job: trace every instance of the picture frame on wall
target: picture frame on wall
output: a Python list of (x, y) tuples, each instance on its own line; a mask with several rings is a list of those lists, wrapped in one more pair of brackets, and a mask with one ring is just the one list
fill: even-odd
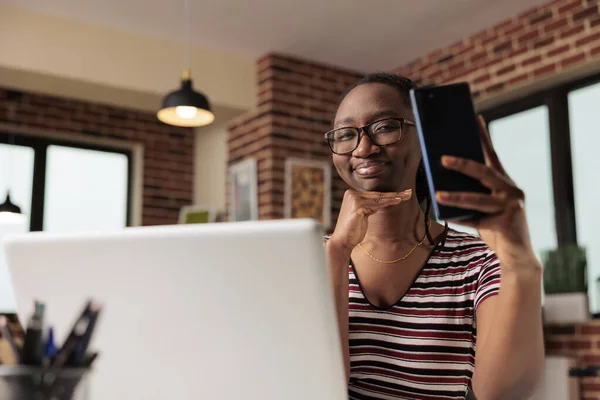
[(258, 215), (257, 160), (254, 158), (249, 158), (231, 165), (228, 170), (229, 200), (229, 221), (234, 222), (241, 221), (258, 220)]
[(296, 158), (291, 157), (285, 160), (284, 216), (289, 219), (302, 218), (311, 218), (322, 224), (326, 229), (330, 227), (331, 223), (331, 193), (332, 175), (330, 162), (321, 160)]
[(212, 223), (216, 222), (216, 215), (217, 215), (215, 207), (208, 205), (189, 205), (181, 208), (179, 215), (179, 224), (191, 224), (208, 223)]

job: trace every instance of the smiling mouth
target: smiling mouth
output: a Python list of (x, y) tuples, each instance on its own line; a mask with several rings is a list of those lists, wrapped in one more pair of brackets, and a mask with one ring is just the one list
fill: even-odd
[(370, 178), (375, 177), (381, 174), (386, 168), (387, 164), (380, 162), (370, 162), (361, 164), (354, 168), (354, 173), (359, 176), (363, 178)]

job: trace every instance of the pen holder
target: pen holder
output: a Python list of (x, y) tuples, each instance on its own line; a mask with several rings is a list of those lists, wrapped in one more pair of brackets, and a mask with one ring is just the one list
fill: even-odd
[(64, 368), (52, 370), (37, 367), (19, 366), (0, 366), (0, 399), (5, 400), (87, 400), (90, 368)]

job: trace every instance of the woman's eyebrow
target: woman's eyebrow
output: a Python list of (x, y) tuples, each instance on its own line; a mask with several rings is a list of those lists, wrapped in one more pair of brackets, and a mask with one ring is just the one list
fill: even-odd
[[(371, 123), (379, 119), (388, 117), (395, 118), (399, 117), (397, 112), (392, 110), (382, 110), (370, 115), (369, 120)], [(353, 126), (352, 124), (356, 121), (351, 117), (347, 117), (335, 122), (335, 126), (346, 127)]]

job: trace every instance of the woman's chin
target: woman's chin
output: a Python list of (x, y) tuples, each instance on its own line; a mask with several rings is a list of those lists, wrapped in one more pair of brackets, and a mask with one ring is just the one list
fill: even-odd
[(370, 179), (368, 180), (359, 180), (354, 182), (353, 188), (358, 191), (371, 192), (380, 192), (384, 193), (389, 192), (398, 192), (406, 189), (400, 187), (396, 187), (396, 185), (392, 185), (388, 182), (376, 179)]

